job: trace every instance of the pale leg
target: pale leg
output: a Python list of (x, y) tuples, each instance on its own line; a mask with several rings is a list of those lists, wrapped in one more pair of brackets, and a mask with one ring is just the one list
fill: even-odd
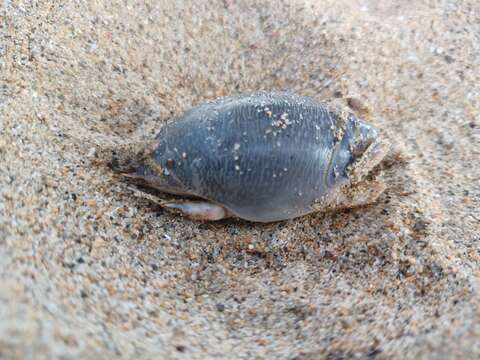
[(230, 215), (227, 210), (219, 205), (207, 202), (200, 202), (187, 201), (185, 202), (166, 202), (161, 205), (175, 212), (178, 212), (187, 217), (194, 220), (206, 220), (213, 221), (218, 220), (229, 217)]
[(376, 202), (379, 196), (383, 193), (386, 188), (386, 184), (381, 180), (372, 180), (359, 183), (352, 187), (348, 187), (338, 192), (335, 197), (333, 204), (330, 205), (331, 208), (339, 209), (344, 208), (351, 208), (363, 206)]

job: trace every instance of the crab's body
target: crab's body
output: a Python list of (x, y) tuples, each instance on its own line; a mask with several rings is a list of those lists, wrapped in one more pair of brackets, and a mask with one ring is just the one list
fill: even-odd
[(384, 190), (380, 183), (374, 181), (358, 193), (351, 189), (360, 188), (365, 175), (382, 159), (386, 148), (379, 140), (377, 130), (347, 112), (339, 111), (312, 99), (283, 92), (257, 92), (252, 94), (224, 98), (195, 107), (181, 117), (163, 127), (134, 176), (143, 179), (151, 186), (165, 192), (194, 196), (204, 200), (200, 202), (168, 203), (168, 207), (179, 210), (193, 218), (218, 219), (231, 215), (251, 221), (269, 222), (298, 217), (316, 211), (371, 202)]

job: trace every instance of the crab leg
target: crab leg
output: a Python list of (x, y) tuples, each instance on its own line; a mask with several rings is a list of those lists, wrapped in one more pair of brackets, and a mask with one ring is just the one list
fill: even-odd
[(200, 202), (187, 201), (183, 202), (168, 202), (161, 205), (175, 212), (179, 212), (183, 215), (191, 219), (196, 220), (206, 220), (213, 221), (218, 220), (229, 217), (230, 215), (226, 209), (219, 205), (214, 204), (209, 202)]

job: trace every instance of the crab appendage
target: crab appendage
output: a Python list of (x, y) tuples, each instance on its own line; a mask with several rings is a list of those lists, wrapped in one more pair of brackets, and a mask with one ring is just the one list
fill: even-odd
[(346, 188), (339, 191), (337, 199), (335, 206), (336, 209), (345, 208), (352, 208), (369, 205), (377, 201), (378, 197), (386, 190), (386, 185), (384, 181), (380, 179), (375, 179), (371, 180), (366, 180)]
[(389, 143), (385, 141), (378, 140), (370, 144), (361, 157), (352, 164), (350, 166), (347, 171), (351, 183), (357, 183), (364, 180), (365, 176), (369, 174), (385, 157), (390, 151), (391, 147)]
[(209, 202), (203, 201), (185, 201), (183, 202), (167, 202), (162, 204), (162, 206), (172, 211), (181, 213), (184, 216), (194, 220), (204, 220), (213, 221), (220, 220), (231, 216), (229, 213), (224, 207)]
[(312, 211), (318, 211), (325, 212), (344, 209), (347, 209), (364, 206), (371, 204), (377, 201), (380, 196), (386, 189), (386, 183), (381, 179), (372, 179), (370, 180), (365, 180), (358, 183), (345, 185), (335, 189), (317, 201), (312, 206)]
[(226, 209), (219, 205), (214, 204), (207, 201), (166, 201), (161, 199), (156, 196), (142, 191), (132, 187), (128, 187), (137, 197), (144, 198), (173, 212), (177, 212), (193, 220), (200, 220), (215, 221), (230, 217), (232, 216)]
[(386, 189), (386, 185), (382, 177), (373, 170), (379, 165), (390, 151), (391, 147), (389, 143), (384, 141), (376, 141), (369, 145), (360, 158), (355, 161), (347, 170), (348, 182), (332, 190), (328, 193), (319, 201), (315, 203), (312, 207), (315, 211), (327, 211), (365, 206), (376, 202), (379, 197)]
[(353, 163), (348, 171), (350, 180), (349, 184), (340, 188), (336, 192), (332, 206), (335, 208), (352, 208), (367, 205), (375, 202), (378, 198), (386, 189), (386, 185), (382, 178), (374, 175), (372, 179), (372, 170), (380, 164), (384, 158), (389, 152), (391, 148), (390, 144), (384, 140), (382, 141), (377, 140), (368, 146), (368, 147), (359, 159)]

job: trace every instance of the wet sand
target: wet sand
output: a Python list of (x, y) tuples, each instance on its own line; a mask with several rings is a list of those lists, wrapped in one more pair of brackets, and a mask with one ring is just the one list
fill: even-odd
[[(347, 358), (478, 358), (480, 354), (480, 309), (479, 305), (480, 234), (480, 7), (476, 1), (321, 1), (321, 6), (298, 1), (198, 1), (175, 6), (169, 0), (138, 5), (120, 2), (82, 2), (66, 4), (3, 2), (6, 25), (0, 35), (0, 156), (0, 358), (94, 357), (237, 358), (328, 359)], [(169, 119), (205, 100), (260, 89), (287, 89), (319, 99), (354, 96), (369, 104), (367, 119), (393, 141), (409, 161), (387, 170), (388, 188), (376, 205), (271, 224), (255, 224), (233, 219), (209, 224), (186, 220), (134, 195), (111, 170), (111, 164), (127, 159)]]

